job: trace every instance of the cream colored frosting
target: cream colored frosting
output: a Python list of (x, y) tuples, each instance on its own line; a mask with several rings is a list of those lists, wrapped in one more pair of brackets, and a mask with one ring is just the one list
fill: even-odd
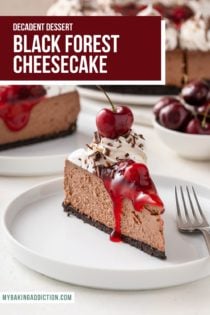
[(68, 159), (74, 163), (91, 172), (95, 172), (95, 167), (99, 165), (108, 166), (112, 165), (120, 160), (130, 159), (138, 163), (146, 164), (147, 157), (144, 151), (144, 144), (145, 142), (143, 136), (135, 133), (132, 131), (126, 136), (121, 136), (116, 139), (111, 139), (103, 137), (99, 137), (99, 141), (94, 140), (91, 144), (87, 146), (87, 149), (80, 149), (76, 151), (69, 155)]
[(169, 20), (166, 20), (166, 50), (173, 50), (177, 48), (178, 44), (178, 32), (175, 28), (174, 25), (171, 24)]
[(111, 3), (114, 4), (125, 6), (126, 5), (134, 3), (134, 4), (138, 4), (142, 1), (140, 0), (112, 0)]
[(210, 31), (207, 27), (207, 23), (205, 19), (200, 17), (201, 16), (197, 16), (183, 23), (180, 29), (180, 46), (182, 49), (193, 50), (197, 50), (206, 51), (210, 50)]
[(143, 10), (138, 13), (138, 16), (160, 16), (160, 13), (156, 10), (154, 9), (152, 5), (147, 6), (144, 10)]
[(47, 15), (54, 16), (84, 16), (82, 15), (91, 16), (95, 16), (112, 15), (116, 15), (109, 5), (109, 1), (105, 0), (93, 0), (95, 1), (87, 0), (79, 0), (81, 1), (75, 0), (59, 0), (53, 4), (49, 9), (47, 13)]

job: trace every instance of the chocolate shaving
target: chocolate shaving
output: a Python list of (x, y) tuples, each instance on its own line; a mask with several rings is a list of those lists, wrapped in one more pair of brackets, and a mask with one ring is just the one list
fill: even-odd
[(98, 132), (94, 132), (94, 138), (93, 139), (94, 143), (99, 144), (101, 140), (101, 138)]
[(115, 171), (113, 168), (110, 175), (112, 179), (114, 179)]
[(92, 150), (91, 146), (88, 144), (86, 144), (87, 147)]
[(131, 136), (131, 147), (133, 148), (135, 146), (136, 142), (136, 138), (132, 135)]
[(95, 167), (96, 174), (99, 178), (101, 175), (101, 167), (99, 165)]
[(108, 147), (109, 146), (113, 147), (113, 144), (112, 143), (108, 143)]
[(107, 156), (110, 156), (111, 151), (109, 150), (111, 149), (105, 148), (105, 152), (103, 153)]
[(142, 224), (142, 223), (139, 217), (135, 212), (136, 211), (132, 211), (134, 222), (137, 224)]
[(125, 156), (127, 159), (129, 157), (129, 153), (126, 153)]
[(139, 134), (139, 137), (144, 140), (145, 140), (144, 136), (141, 134)]
[(101, 152), (97, 151), (95, 154), (95, 162), (99, 161), (103, 156)]

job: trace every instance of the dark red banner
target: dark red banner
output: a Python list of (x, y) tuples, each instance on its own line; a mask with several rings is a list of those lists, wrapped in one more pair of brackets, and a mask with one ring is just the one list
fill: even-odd
[(97, 81), (101, 80), (108, 81), (161, 81), (161, 17), (90, 17), (0, 17), (0, 80), (9, 81), (29, 80), (44, 81), (58, 80), (83, 81), (92, 80)]

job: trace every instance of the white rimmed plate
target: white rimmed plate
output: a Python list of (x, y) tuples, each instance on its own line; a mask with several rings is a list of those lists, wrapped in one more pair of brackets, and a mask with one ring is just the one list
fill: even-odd
[(79, 148), (84, 147), (86, 143), (89, 143), (92, 138), (95, 125), (93, 117), (85, 113), (80, 113), (77, 125), (77, 130), (72, 134), (62, 138), (46, 141), (44, 142), (3, 151), (0, 152), (0, 175), (5, 176), (34, 176), (58, 174), (62, 174), (63, 170), (65, 157), (71, 152)]
[[(154, 180), (165, 203), (166, 211), (164, 215), (167, 259), (163, 261), (148, 255), (126, 244), (110, 242), (108, 235), (84, 223), (73, 216), (69, 217), (63, 212), (61, 204), (63, 200), (63, 178), (44, 183), (25, 192), (19, 196), (7, 207), (4, 217), (4, 228), (12, 255), (29, 268), (53, 278), (70, 283), (96, 288), (125, 290), (150, 289), (179, 285), (200, 279), (210, 275), (210, 259), (203, 238), (199, 235), (187, 235), (181, 234), (177, 231), (175, 219), (176, 214), (174, 196), (174, 185), (192, 185), (182, 180), (158, 176), (154, 176)], [(195, 189), (198, 193), (201, 204), (210, 221), (210, 189), (194, 184)]]
[[(119, 103), (131, 105), (139, 105), (154, 106), (160, 99), (160, 98), (164, 96), (159, 95), (155, 96), (149, 95), (145, 95), (123, 94), (111, 92), (108, 93), (111, 99), (114, 103)], [(81, 96), (95, 100), (104, 101), (106, 100), (105, 95), (101, 92), (93, 89), (89, 89), (84, 87), (78, 87), (78, 91), (79, 91)]]

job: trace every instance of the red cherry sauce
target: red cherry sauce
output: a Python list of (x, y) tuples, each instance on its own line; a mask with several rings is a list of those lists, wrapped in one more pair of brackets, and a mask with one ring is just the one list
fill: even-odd
[(115, 227), (110, 237), (111, 241), (117, 242), (121, 241), (121, 220), (123, 201), (125, 199), (129, 199), (131, 200), (136, 211), (142, 211), (145, 205), (157, 206), (163, 208), (163, 203), (158, 195), (154, 184), (150, 176), (147, 168), (144, 164), (136, 163), (131, 160), (123, 160), (110, 167), (102, 167), (100, 170), (100, 177), (103, 180), (105, 187), (109, 194), (112, 200), (115, 220)]
[(148, 5), (136, 5), (136, 4), (131, 2), (125, 5), (113, 5), (113, 10), (114, 8), (115, 12), (122, 14), (124, 16), (136, 16), (140, 11), (144, 10), (147, 6)]
[(39, 85), (31, 85), (27, 86), (17, 85), (12, 85), (10, 86), (0, 86), (0, 117), (11, 131), (18, 131), (24, 128), (27, 124), (29, 120), (31, 111), (34, 106), (39, 103), (41, 99), (45, 96), (46, 92), (43, 86)]
[(185, 5), (166, 6), (160, 3), (156, 3), (155, 5), (154, 3), (154, 9), (158, 11), (162, 16), (168, 19), (175, 24), (175, 26), (179, 29), (183, 22), (184, 22), (195, 15), (193, 11), (189, 6)]

